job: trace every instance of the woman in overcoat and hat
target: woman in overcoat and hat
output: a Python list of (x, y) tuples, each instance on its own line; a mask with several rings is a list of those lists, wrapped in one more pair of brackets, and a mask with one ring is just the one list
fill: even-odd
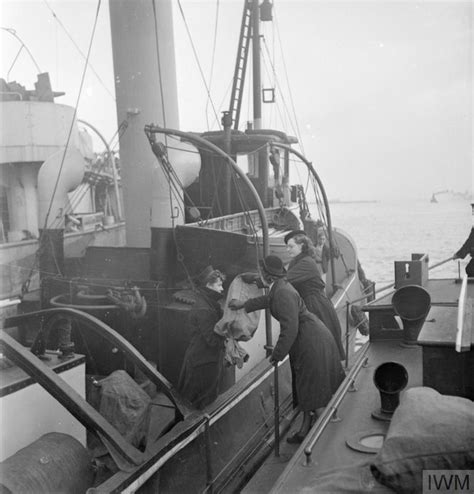
[(327, 296), (325, 292), (325, 283), (322, 278), (318, 266), (314, 257), (314, 247), (310, 239), (303, 230), (296, 230), (287, 234), (284, 239), (289, 254), (292, 259), (289, 264), (286, 278), (296, 289), (303, 299), (309, 311), (316, 315), (326, 326), (332, 333), (339, 351), (340, 358), (345, 359), (345, 352), (342, 344), (340, 323), (333, 305), (331, 301)]
[(212, 266), (207, 266), (199, 276), (196, 301), (189, 313), (187, 323), (191, 333), (191, 339), (185, 355), (180, 374), (178, 389), (196, 408), (202, 408), (213, 402), (218, 395), (221, 382), (224, 360), (225, 338), (214, 332), (215, 325), (221, 318), (223, 314), (219, 301), (222, 297), (224, 276), (219, 270), (215, 270)]
[(267, 295), (243, 301), (231, 300), (228, 306), (236, 310), (243, 308), (248, 312), (269, 308), (272, 316), (280, 322), (280, 333), (270, 359), (273, 364), (282, 360), (289, 354), (294, 374), (294, 383), (299, 405), (304, 414), (300, 430), (286, 440), (291, 443), (301, 442), (310, 429), (312, 415), (321, 411), (328, 403), (345, 376), (340, 360), (338, 351), (334, 338), (321, 321), (308, 311), (301, 297), (292, 285), (285, 278), (286, 272), (280, 257), (269, 255), (261, 262), (262, 278), (271, 287)]

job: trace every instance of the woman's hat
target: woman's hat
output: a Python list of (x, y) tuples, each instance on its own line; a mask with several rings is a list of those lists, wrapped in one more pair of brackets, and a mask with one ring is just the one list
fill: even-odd
[(284, 240), (285, 244), (287, 244), (289, 240), (297, 235), (307, 235), (305, 231), (303, 230), (294, 230), (285, 235)]
[(260, 261), (260, 265), (263, 271), (273, 276), (281, 277), (285, 276), (286, 272), (282, 260), (278, 256), (270, 255)]
[(200, 285), (204, 286), (209, 282), (218, 278), (225, 279), (225, 277), (221, 271), (214, 269), (212, 265), (209, 265), (203, 269), (197, 276), (197, 281)]

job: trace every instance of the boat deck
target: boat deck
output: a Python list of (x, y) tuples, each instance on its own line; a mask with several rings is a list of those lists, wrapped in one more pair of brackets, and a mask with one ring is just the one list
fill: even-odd
[(270, 492), (272, 485), (276, 490), (280, 486), (282, 492), (298, 492), (304, 486), (312, 485), (315, 479), (324, 472), (331, 470), (338, 466), (350, 466), (368, 461), (374, 455), (355, 451), (346, 445), (346, 440), (361, 432), (386, 433), (389, 423), (372, 418), (371, 413), (380, 409), (380, 396), (373, 382), (374, 371), (382, 362), (395, 361), (406, 367), (409, 376), (408, 387), (422, 386), (421, 347), (407, 349), (400, 346), (400, 341), (382, 341), (371, 343), (367, 353), (368, 365), (362, 368), (355, 382), (356, 391), (348, 393), (340, 406), (337, 414), (340, 421), (329, 423), (312, 452), (312, 464), (306, 467), (304, 450), (311, 438), (318, 424), (316, 423), (304, 442), (298, 447), (286, 443), (285, 438), (282, 438), (281, 459), (271, 456), (243, 490), (243, 494)]
[[(432, 279), (428, 280), (424, 288), (430, 293), (432, 305), (450, 306), (454, 306), (458, 303), (461, 279)], [(393, 290), (367, 305), (366, 308), (371, 307), (381, 308), (392, 307), (391, 299), (395, 290)], [(474, 284), (470, 282), (467, 286), (467, 293), (471, 298), (474, 297)]]
[[(287, 445), (284, 437), (281, 449), (282, 453), (280, 458), (271, 456), (242, 492), (247, 493), (275, 492), (290, 493), (303, 491), (318, 492), (318, 480), (325, 473), (338, 469), (356, 470), (352, 467), (368, 464), (377, 452), (363, 452), (354, 450), (347, 445), (347, 441), (356, 442), (363, 434), (367, 436), (387, 433), (390, 422), (373, 418), (373, 412), (380, 412), (380, 396), (373, 379), (375, 369), (382, 363), (390, 361), (402, 364), (408, 372), (408, 383), (406, 389), (426, 385), (437, 388), (433, 383), (426, 383), (426, 356), (433, 346), (449, 353), (453, 365), (466, 358), (472, 359), (472, 350), (463, 354), (456, 353), (453, 347), (456, 336), (457, 305), (461, 286), (458, 280), (445, 279), (441, 280), (429, 280), (425, 288), (430, 292), (432, 305), (418, 340), (419, 344), (408, 348), (402, 345), (402, 330), (398, 328), (383, 329), (375, 334), (382, 339), (371, 339), (367, 352), (367, 365), (362, 366), (355, 380), (355, 391), (349, 391), (338, 406), (337, 413), (339, 421), (331, 421), (323, 431), (313, 448), (309, 465), (304, 451), (311, 444), (319, 425), (320, 420), (315, 424), (303, 443), (294, 452), (294, 446)], [(393, 311), (390, 293), (380, 299), (367, 306), (370, 315), (374, 315), (376, 319), (381, 311)], [(470, 283), (467, 286), (467, 297), (472, 299), (474, 295), (474, 284)], [(442, 394), (455, 394), (439, 390)]]

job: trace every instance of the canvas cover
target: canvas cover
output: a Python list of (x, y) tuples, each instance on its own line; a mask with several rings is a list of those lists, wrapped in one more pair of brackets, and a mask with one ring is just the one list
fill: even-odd
[(99, 412), (106, 419), (123, 435), (126, 440), (136, 447), (139, 447), (145, 440), (148, 428), (150, 415), (150, 405), (151, 399), (145, 391), (123, 370), (117, 370), (101, 381), (101, 392)]

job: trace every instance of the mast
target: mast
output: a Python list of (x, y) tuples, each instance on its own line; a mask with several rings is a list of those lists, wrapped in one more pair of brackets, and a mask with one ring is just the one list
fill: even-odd
[(252, 33), (253, 77), (253, 121), (254, 129), (262, 129), (262, 115), (261, 92), (261, 72), (260, 49), (260, 23), (259, 0), (252, 0)]

